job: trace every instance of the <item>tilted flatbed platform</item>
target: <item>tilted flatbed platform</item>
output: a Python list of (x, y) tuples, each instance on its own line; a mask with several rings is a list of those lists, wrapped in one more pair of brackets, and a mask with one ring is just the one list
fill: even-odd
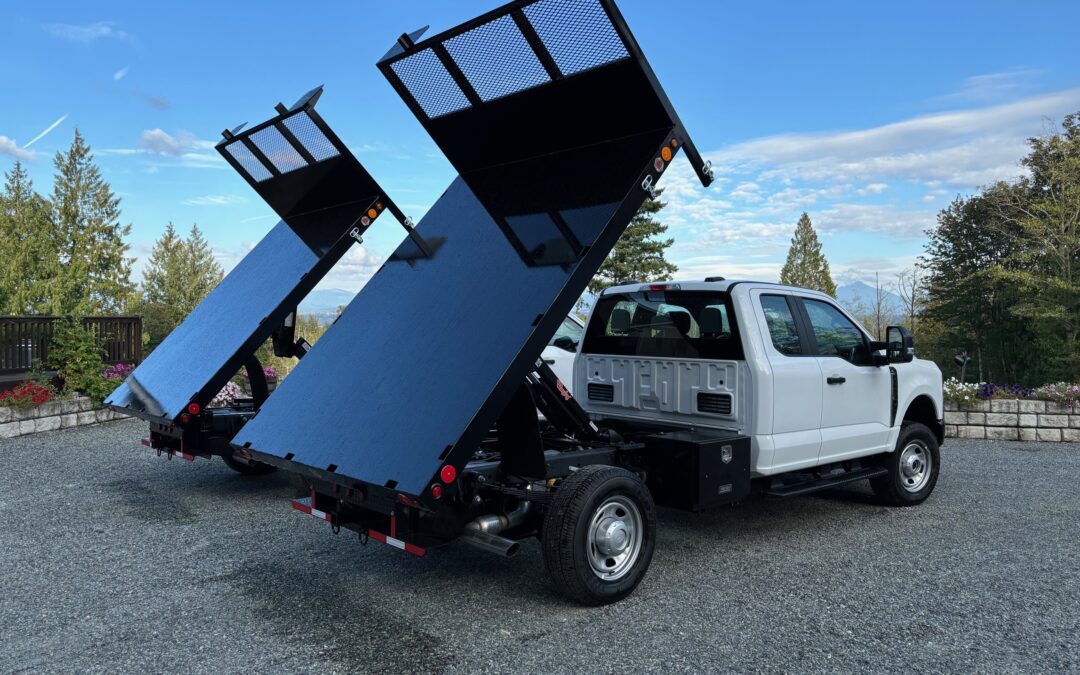
[[(415, 246), (406, 240), (233, 442), (257, 458), (346, 488), (404, 494), (432, 509), (440, 506), (429, 491), (446, 465), (462, 471), (536, 363), (541, 351), (678, 151), (685, 149), (705, 185), (712, 179), (614, 4), (606, 0), (572, 1), (515, 2), (451, 30), (417, 43), (418, 34), (404, 37), (378, 65), (460, 174), (417, 226), (419, 235), (442, 246), (430, 257), (418, 260)], [(474, 321), (478, 307), (484, 324)]]

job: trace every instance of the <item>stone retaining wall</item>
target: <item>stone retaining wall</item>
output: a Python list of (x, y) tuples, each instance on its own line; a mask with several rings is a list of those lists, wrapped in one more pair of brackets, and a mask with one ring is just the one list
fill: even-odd
[(0, 440), (33, 433), (98, 423), (124, 417), (123, 415), (95, 406), (89, 398), (79, 397), (74, 399), (48, 402), (28, 410), (18, 410), (10, 407), (0, 406)]
[(1065, 442), (1080, 442), (1080, 402), (1069, 408), (1051, 402), (1028, 400), (1002, 400), (980, 401), (966, 407), (949, 401), (945, 401), (945, 433), (947, 437), (978, 439)]

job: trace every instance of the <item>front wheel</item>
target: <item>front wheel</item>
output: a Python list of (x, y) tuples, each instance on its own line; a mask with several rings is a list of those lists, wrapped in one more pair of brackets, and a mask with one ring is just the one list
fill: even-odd
[(887, 504), (895, 506), (911, 506), (919, 504), (927, 499), (936, 485), (940, 468), (940, 450), (935, 436), (925, 425), (911, 422), (902, 426), (895, 451), (883, 457), (884, 466), (889, 472), (880, 478), (871, 479), (871, 486), (875, 494)]
[(636, 475), (622, 468), (599, 465), (582, 467), (563, 481), (546, 513), (543, 525), (542, 545), (544, 566), (557, 590), (569, 598), (588, 605), (601, 605), (617, 601), (629, 595), (641, 581), (651, 561), (655, 545), (656, 518), (654, 503), (646, 487)]

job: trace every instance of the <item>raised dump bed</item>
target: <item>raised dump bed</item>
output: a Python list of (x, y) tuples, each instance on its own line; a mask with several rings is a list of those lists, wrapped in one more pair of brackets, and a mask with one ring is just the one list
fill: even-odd
[(422, 32), (402, 36), (378, 66), (460, 174), (420, 222), (416, 232), (440, 248), (425, 259), (411, 241), (404, 242), (347, 307), (339, 319), (235, 439), (233, 444), (263, 462), (282, 466), (363, 496), (373, 508), (379, 498), (399, 498), (434, 510), (444, 506), (440, 477), (460, 474), (532, 370), (545, 345), (679, 150), (686, 151), (704, 185), (712, 178), (613, 2), (606, 0), (541, 0), (512, 3), (437, 36), (420, 40)]
[[(298, 304), (357, 241), (376, 218), (387, 211), (403, 223), (408, 223), (399, 209), (314, 109), (322, 92), (322, 87), (310, 91), (289, 109), (278, 103), (276, 117), (248, 129), (227, 131), (217, 149), (282, 219), (241, 261), (105, 402), (115, 409), (169, 427), (183, 415), (203, 411), (230, 378), (251, 361), (256, 349), (276, 332), (289, 343), (280, 345), (286, 354), (295, 350), (288, 319)], [(260, 368), (249, 367), (254, 383), (262, 374)]]

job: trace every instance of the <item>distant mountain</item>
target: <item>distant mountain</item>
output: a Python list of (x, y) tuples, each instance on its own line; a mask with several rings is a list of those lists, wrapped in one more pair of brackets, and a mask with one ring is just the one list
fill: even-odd
[[(840, 303), (850, 310), (858, 309), (869, 310), (874, 306), (877, 293), (874, 287), (862, 281), (855, 281), (837, 287), (837, 292), (836, 296)], [(898, 295), (883, 288), (885, 306), (891, 315), (898, 318), (903, 315), (903, 302)]]
[(339, 306), (349, 304), (357, 292), (340, 289), (318, 289), (313, 291), (299, 304), (300, 313), (319, 314), (327, 312), (335, 312)]

